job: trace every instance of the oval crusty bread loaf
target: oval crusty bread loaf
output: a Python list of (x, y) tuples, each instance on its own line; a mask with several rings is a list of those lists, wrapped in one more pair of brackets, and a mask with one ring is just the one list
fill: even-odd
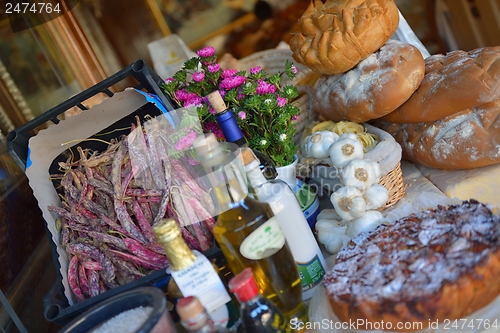
[(354, 68), (343, 74), (331, 75), (332, 76), (322, 75), (315, 85), (315, 94), (312, 99), (312, 108), (326, 119), (334, 121), (347, 120), (361, 123), (381, 117), (393, 111), (407, 100), (419, 86), (424, 76), (425, 64), (422, 54), (416, 47), (410, 44), (390, 39), (383, 47), (362, 61)]
[(493, 301), (500, 293), (498, 278), (500, 271), (500, 216), (485, 205), (470, 199), (459, 205), (441, 206), (404, 217), (388, 224), (382, 224), (370, 233), (360, 233), (338, 253), (333, 268), (325, 274), (323, 281), (331, 308), (341, 322), (356, 322), (356, 333), (362, 330), (377, 331), (435, 332), (432, 327), (428, 329), (429, 323), (452, 321), (472, 315), (469, 319), (483, 316), (489, 311), (473, 314)]
[(393, 112), (383, 117), (383, 121), (401, 123), (426, 122), (435, 121), (463, 110), (472, 108), (482, 104), (500, 99), (500, 46), (475, 49), (469, 52), (461, 51), (452, 51), (445, 55), (433, 55), (425, 59), (426, 66), (424, 78), (419, 87), (411, 97), (400, 107)]
[(409, 160), (415, 163), (438, 169), (470, 169), (500, 163), (500, 99), (477, 107), (459, 112), (435, 122), (402, 124), (383, 122), (376, 122), (375, 125), (392, 134), (397, 142), (401, 144), (403, 152), (403, 159)]
[(298, 32), (295, 32), (289, 43), (295, 60), (322, 74), (340, 74), (354, 67), (361, 61), (380, 48), (397, 29), (399, 22), (399, 12), (394, 0), (328, 0), (324, 1), (313, 0), (298, 22)]

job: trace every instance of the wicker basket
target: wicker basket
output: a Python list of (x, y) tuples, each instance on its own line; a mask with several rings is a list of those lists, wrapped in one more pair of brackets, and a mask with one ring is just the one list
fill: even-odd
[[(297, 87), (300, 96), (293, 102), (300, 110), (299, 118), (295, 121), (296, 131), (294, 138), (295, 143), (299, 144), (300, 140), (308, 134), (307, 131), (311, 128), (313, 123), (319, 120), (319, 115), (312, 108), (311, 97), (314, 90), (314, 85), (320, 75), (307, 67), (294, 61), (292, 57), (292, 53), (290, 49), (272, 49), (261, 51), (241, 59), (236, 62), (236, 69), (249, 71), (252, 67), (259, 66), (267, 72), (273, 74), (284, 70), (285, 66), (286, 60), (292, 61), (298, 70), (296, 77), (290, 82)], [(380, 143), (371, 151), (366, 154), (366, 157), (378, 162), (381, 168), (382, 177), (379, 183), (387, 188), (389, 192), (389, 200), (381, 209), (387, 208), (398, 202), (405, 195), (405, 188), (400, 164), (401, 156), (401, 148), (390, 134), (368, 124), (364, 124), (368, 131), (378, 135), (381, 139)], [(309, 177), (313, 171), (314, 167), (320, 164), (321, 161), (309, 161), (300, 161), (297, 165), (297, 175), (304, 177)], [(339, 179), (335, 180), (334, 177), (329, 179), (340, 183)]]
[[(401, 167), (401, 147), (389, 133), (368, 124), (364, 124), (367, 131), (377, 135), (381, 139), (375, 148), (367, 153), (364, 157), (378, 162), (380, 167), (382, 176), (379, 182), (382, 185), (389, 191), (389, 198), (386, 204), (378, 210), (383, 210), (395, 204), (405, 195), (406, 187), (404, 183)], [(333, 193), (341, 185), (337, 170), (335, 167), (327, 165), (322, 161), (314, 158), (300, 158), (297, 167), (297, 175), (306, 178), (317, 185), (320, 190), (326, 195)], [(305, 129), (302, 133), (302, 137), (307, 136), (312, 125), (305, 125)]]

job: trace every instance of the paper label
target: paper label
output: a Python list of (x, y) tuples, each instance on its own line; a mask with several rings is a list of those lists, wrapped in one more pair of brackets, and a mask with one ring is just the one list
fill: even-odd
[(307, 291), (316, 286), (322, 281), (324, 274), (325, 276), (325, 271), (323, 266), (317, 255), (307, 263), (303, 263), (297, 262), (297, 269), (298, 267), (303, 292)]
[(278, 252), (285, 244), (285, 237), (277, 221), (276, 217), (272, 217), (256, 229), (244, 239), (240, 247), (240, 253), (246, 258), (252, 260), (257, 260), (269, 257)]
[(191, 296), (196, 296), (208, 312), (211, 312), (231, 301), (231, 299), (221, 279), (208, 259), (202, 254), (194, 250), (194, 252), (197, 258), (194, 264), (185, 270), (179, 271), (167, 270), (172, 275), (184, 297)]

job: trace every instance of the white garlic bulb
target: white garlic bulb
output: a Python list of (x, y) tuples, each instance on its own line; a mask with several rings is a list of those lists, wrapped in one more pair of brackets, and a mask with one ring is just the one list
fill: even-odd
[(339, 221), (343, 219), (336, 213), (335, 209), (324, 209), (322, 210), (321, 210), (316, 219), (317, 219), (317, 221), (324, 219), (329, 220), (337, 220)]
[(379, 211), (373, 210), (367, 210), (363, 216), (352, 220), (348, 223), (347, 236), (351, 238), (362, 232), (368, 232), (374, 230), (378, 225), (382, 223), (384, 219), (383, 215)]
[(364, 191), (374, 184), (379, 182), (380, 178), (380, 167), (377, 162), (371, 160), (365, 159), (352, 159), (341, 171), (341, 180), (344, 185), (352, 186), (357, 188), (362, 191)]
[(333, 205), (335, 210), (340, 217), (345, 221), (349, 221), (359, 217), (363, 216), (366, 210), (366, 202), (362, 195), (362, 192), (358, 189), (354, 187), (350, 186), (343, 186), (340, 188), (331, 195), (330, 200)]
[[(332, 165), (338, 168), (344, 167), (348, 162), (354, 159), (362, 159), (364, 155), (362, 142), (358, 140), (356, 134), (350, 133), (345, 133), (340, 136), (338, 140), (329, 147), (329, 154)], [(353, 134), (355, 138), (354, 138), (346, 134)]]
[(365, 190), (363, 194), (365, 200), (367, 204), (367, 210), (372, 210), (377, 209), (385, 205), (389, 198), (389, 192), (385, 186), (375, 183)]
[(336, 133), (326, 130), (324, 131), (316, 132), (309, 136), (305, 140), (304, 147), (305, 155), (306, 157), (323, 158), (327, 158), (329, 155), (329, 149), (332, 144), (337, 141), (339, 137)]
[(321, 219), (316, 222), (315, 228), (318, 240), (319, 243), (323, 244), (328, 252), (332, 254), (339, 252), (342, 247), (347, 243), (349, 239), (346, 234), (347, 226), (344, 222), (336, 220)]

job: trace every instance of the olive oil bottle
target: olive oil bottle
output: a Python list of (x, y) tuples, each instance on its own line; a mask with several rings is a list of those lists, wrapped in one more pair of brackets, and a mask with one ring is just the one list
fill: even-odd
[(307, 321), (307, 308), (302, 299), (302, 288), (298, 270), (284, 235), (277, 220), (268, 204), (254, 199), (248, 195), (248, 182), (243, 168), (240, 147), (230, 154), (224, 150), (213, 134), (198, 137), (193, 144), (201, 163), (212, 186), (218, 209), (218, 219), (213, 231), (218, 244), (227, 260), (230, 269), (235, 275), (241, 272), (247, 267), (251, 267), (256, 281), (259, 287), (259, 292), (273, 302), (289, 322), (292, 319), (295, 323)]

